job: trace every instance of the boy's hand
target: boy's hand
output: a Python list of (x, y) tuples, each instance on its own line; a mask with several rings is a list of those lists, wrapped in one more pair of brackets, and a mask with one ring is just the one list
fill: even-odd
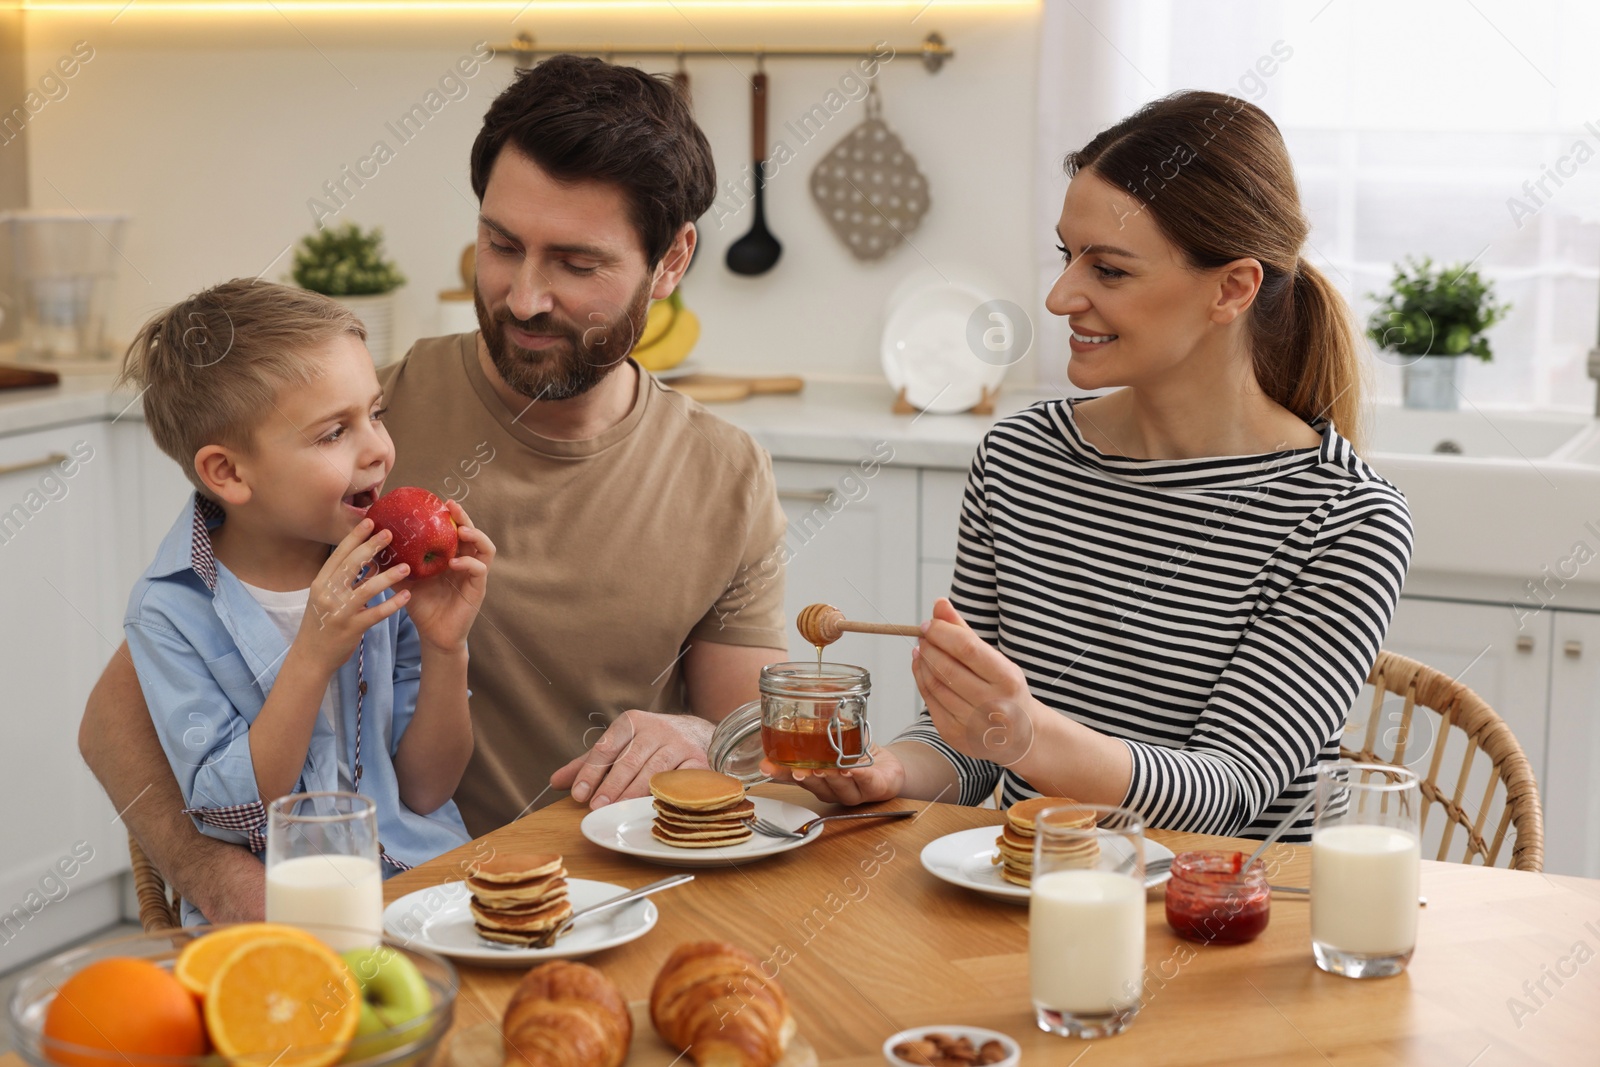
[[(372, 560), (393, 538), (387, 530), (373, 535), (373, 521), (364, 518), (334, 549), (312, 583), (305, 616), (294, 642), (331, 674), (349, 659), (368, 628), (399, 611), (410, 599), (404, 591), (370, 608), (365, 605), (382, 591), (398, 584), (410, 570), (404, 564), (379, 572)], [(374, 573), (362, 580), (361, 573), (370, 565)]]
[(465, 650), (467, 636), (485, 596), (488, 570), (497, 549), (487, 534), (475, 527), (459, 501), (447, 500), (446, 505), (457, 525), (458, 549), (447, 570), (427, 579), (410, 579), (396, 583), (397, 597), (409, 594), (408, 613), (425, 648), (447, 653), (457, 653)]

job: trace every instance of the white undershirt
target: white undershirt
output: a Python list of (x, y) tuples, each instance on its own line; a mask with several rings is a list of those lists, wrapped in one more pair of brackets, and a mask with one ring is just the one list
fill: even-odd
[[(287, 643), (292, 644), (300, 628), (305, 615), (309, 597), (309, 588), (285, 592), (268, 590), (240, 581), (242, 585), (264, 610)], [(339, 710), (342, 706), (342, 689), (337, 672), (331, 679), (320, 706), (320, 714), (333, 730), (336, 740), (339, 789), (354, 792), (355, 787), (345, 753), (345, 741), (341, 714)]]

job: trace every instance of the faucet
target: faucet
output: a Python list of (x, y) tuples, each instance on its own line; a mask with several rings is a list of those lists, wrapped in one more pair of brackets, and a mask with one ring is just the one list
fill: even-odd
[(1595, 406), (1595, 416), (1600, 419), (1600, 338), (1597, 338), (1597, 345), (1589, 350), (1586, 362), (1587, 375), (1597, 382)]
[(1595, 406), (1595, 415), (1600, 418), (1600, 330), (1597, 330), (1597, 337), (1596, 346), (1590, 349), (1587, 356), (1586, 365), (1587, 375), (1597, 381), (1597, 386)]

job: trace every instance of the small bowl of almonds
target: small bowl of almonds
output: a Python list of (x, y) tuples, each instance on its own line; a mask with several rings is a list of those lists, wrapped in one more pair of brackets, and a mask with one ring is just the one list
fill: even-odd
[(888, 1038), (883, 1045), (884, 1058), (889, 1067), (1017, 1067), (1020, 1063), (1020, 1048), (1012, 1038), (1001, 1032), (970, 1026), (929, 1026), (904, 1030)]

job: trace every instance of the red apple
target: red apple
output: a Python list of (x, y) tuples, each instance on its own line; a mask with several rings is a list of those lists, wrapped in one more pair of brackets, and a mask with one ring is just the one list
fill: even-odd
[(408, 564), (411, 578), (427, 578), (446, 570), (458, 547), (457, 527), (444, 502), (429, 491), (416, 487), (399, 487), (386, 493), (368, 508), (367, 515), (375, 524), (374, 534), (385, 529), (391, 531), (393, 539), (376, 557), (380, 567), (386, 569), (398, 563)]

